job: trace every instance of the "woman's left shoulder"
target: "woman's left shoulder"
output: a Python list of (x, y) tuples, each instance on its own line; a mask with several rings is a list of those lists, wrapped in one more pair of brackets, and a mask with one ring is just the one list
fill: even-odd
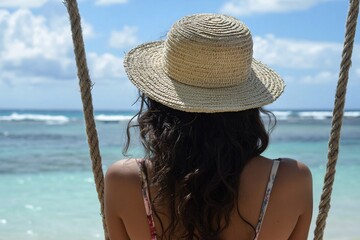
[(134, 199), (139, 198), (141, 184), (139, 176), (139, 169), (137, 163), (137, 159), (126, 159), (117, 161), (110, 165), (106, 173), (105, 180), (105, 187), (104, 191), (105, 197), (105, 202), (108, 207), (112, 206), (119, 215), (126, 213), (127, 209), (132, 207), (134, 203)]
[(125, 184), (130, 184), (130, 183), (135, 181), (137, 183), (139, 180), (139, 170), (137, 162), (141, 159), (135, 159), (131, 158), (133, 159), (127, 159), (119, 160), (110, 165), (108, 169), (107, 170), (105, 178), (105, 183), (113, 182), (115, 183), (124, 185)]

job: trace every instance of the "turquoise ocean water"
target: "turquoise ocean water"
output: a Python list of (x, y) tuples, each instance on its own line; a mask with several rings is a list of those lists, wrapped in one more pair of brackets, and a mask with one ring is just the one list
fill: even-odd
[[(0, 110), (0, 240), (18, 240), (35, 239), (39, 240), (88, 239), (104, 239), (98, 201), (90, 165), (89, 156), (81, 111), (70, 111)], [(314, 184), (314, 217), (309, 239), (311, 239), (317, 212), (327, 157), (327, 145), (331, 120), (331, 111), (274, 111), (278, 118), (278, 124), (271, 136), (271, 144), (264, 155), (271, 158), (288, 157), (303, 161), (311, 168)], [(346, 111), (342, 134), (340, 152), (330, 213), (328, 219), (324, 239), (360, 239), (360, 111)], [(124, 139), (125, 125), (133, 113), (124, 111), (100, 111), (95, 113), (105, 171), (113, 161), (123, 158), (122, 149)], [(132, 154), (136, 157), (141, 156), (141, 147), (135, 142), (132, 146)]]

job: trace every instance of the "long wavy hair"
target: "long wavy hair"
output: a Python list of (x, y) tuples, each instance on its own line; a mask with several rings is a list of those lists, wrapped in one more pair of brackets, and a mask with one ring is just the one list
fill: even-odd
[[(261, 154), (267, 148), (269, 141), (269, 131), (275, 126), (276, 120), (272, 113), (259, 108), (236, 112), (210, 113), (190, 113), (169, 108), (151, 99), (140, 93), (140, 98), (141, 103), (139, 112), (132, 118), (138, 121), (129, 121), (127, 129), (127, 139), (124, 149), (125, 155), (130, 145), (130, 128), (136, 128), (140, 130), (141, 142), (145, 150), (145, 158), (151, 162), (151, 178), (147, 180), (158, 187), (158, 192), (151, 200), (154, 212), (161, 225), (162, 233), (162, 239), (170, 239), (174, 236), (183, 239), (196, 239), (219, 240), (221, 232), (228, 227), (231, 213), (235, 207), (240, 218), (251, 226), (255, 233), (254, 227), (241, 216), (237, 203), (238, 197), (238, 190), (241, 172), (250, 159)], [(168, 226), (164, 226), (159, 216), (159, 206), (165, 207), (170, 215)], [(266, 114), (269, 118), (267, 131), (261, 118), (260, 113)]]

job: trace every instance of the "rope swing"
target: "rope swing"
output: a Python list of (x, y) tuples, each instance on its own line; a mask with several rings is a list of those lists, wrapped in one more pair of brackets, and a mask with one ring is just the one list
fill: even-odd
[[(314, 233), (314, 240), (322, 240), (329, 210), (333, 183), (335, 178), (335, 172), (339, 149), (339, 142), (344, 110), (346, 91), (353, 47), (359, 8), (359, 0), (350, 0), (350, 5), (346, 25), (346, 30), (339, 76), (336, 92), (333, 112), (332, 125), (329, 142), (328, 159), (327, 168), (324, 180), (323, 190), (319, 206), (319, 211), (316, 222), (316, 227)], [(81, 25), (81, 20), (76, 0), (65, 0), (65, 4), (70, 18), (71, 29), (78, 75), (85, 122), (93, 173), (99, 200), (105, 237), (106, 240), (110, 240), (108, 235), (104, 212), (104, 176), (102, 168), (102, 159), (100, 153), (98, 137), (94, 117), (91, 91), (92, 85), (88, 70), (85, 51)]]
[(87, 64), (81, 25), (81, 20), (76, 0), (65, 0), (65, 4), (69, 13), (75, 57), (77, 68), (77, 73), (79, 80), (83, 110), (86, 128), (88, 143), (92, 165), (92, 169), (100, 204), (104, 232), (106, 240), (110, 240), (107, 229), (104, 212), (104, 176), (102, 168), (102, 159), (100, 153), (98, 137), (96, 128), (96, 124), (94, 119), (92, 99), (91, 91), (92, 87), (92, 83), (89, 74)]
[(328, 147), (328, 160), (326, 172), (324, 180), (323, 190), (319, 206), (319, 211), (316, 222), (316, 227), (314, 233), (314, 240), (322, 240), (326, 223), (326, 219), (330, 208), (330, 204), (332, 189), (335, 177), (336, 165), (338, 157), (340, 135), (343, 117), (347, 84), (349, 71), (351, 64), (351, 59), (353, 48), (357, 21), (359, 9), (359, 0), (350, 0), (350, 5), (347, 18), (344, 45), (342, 55), (342, 60), (340, 66), (340, 71), (336, 91), (332, 121), (332, 125)]

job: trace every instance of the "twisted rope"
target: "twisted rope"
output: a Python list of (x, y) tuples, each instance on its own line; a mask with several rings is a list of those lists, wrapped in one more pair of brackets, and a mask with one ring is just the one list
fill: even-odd
[(330, 203), (333, 183), (334, 181), (339, 149), (339, 142), (342, 123), (343, 118), (346, 90), (348, 79), (349, 70), (351, 65), (351, 59), (355, 34), (359, 8), (359, 0), (350, 0), (350, 5), (346, 25), (346, 29), (343, 52), (342, 53), (342, 60), (340, 66), (340, 70), (338, 83), (336, 91), (332, 122), (332, 127), (328, 147), (329, 147), (327, 168), (324, 180), (324, 184), (319, 207), (319, 211), (316, 222), (316, 227), (314, 231), (314, 240), (322, 240), (323, 238), (326, 221), (330, 207)]
[(89, 148), (92, 165), (92, 169), (94, 176), (98, 198), (100, 202), (102, 219), (105, 236), (105, 239), (109, 240), (105, 218), (104, 211), (104, 177), (102, 167), (102, 159), (100, 153), (98, 137), (94, 117), (91, 91), (92, 87), (92, 83), (89, 74), (87, 64), (81, 25), (81, 20), (76, 0), (65, 0), (65, 5), (69, 14), (71, 27), (74, 50), (77, 68), (77, 74), (79, 79), (79, 83), (81, 91), (81, 97), (83, 105), (83, 109)]

